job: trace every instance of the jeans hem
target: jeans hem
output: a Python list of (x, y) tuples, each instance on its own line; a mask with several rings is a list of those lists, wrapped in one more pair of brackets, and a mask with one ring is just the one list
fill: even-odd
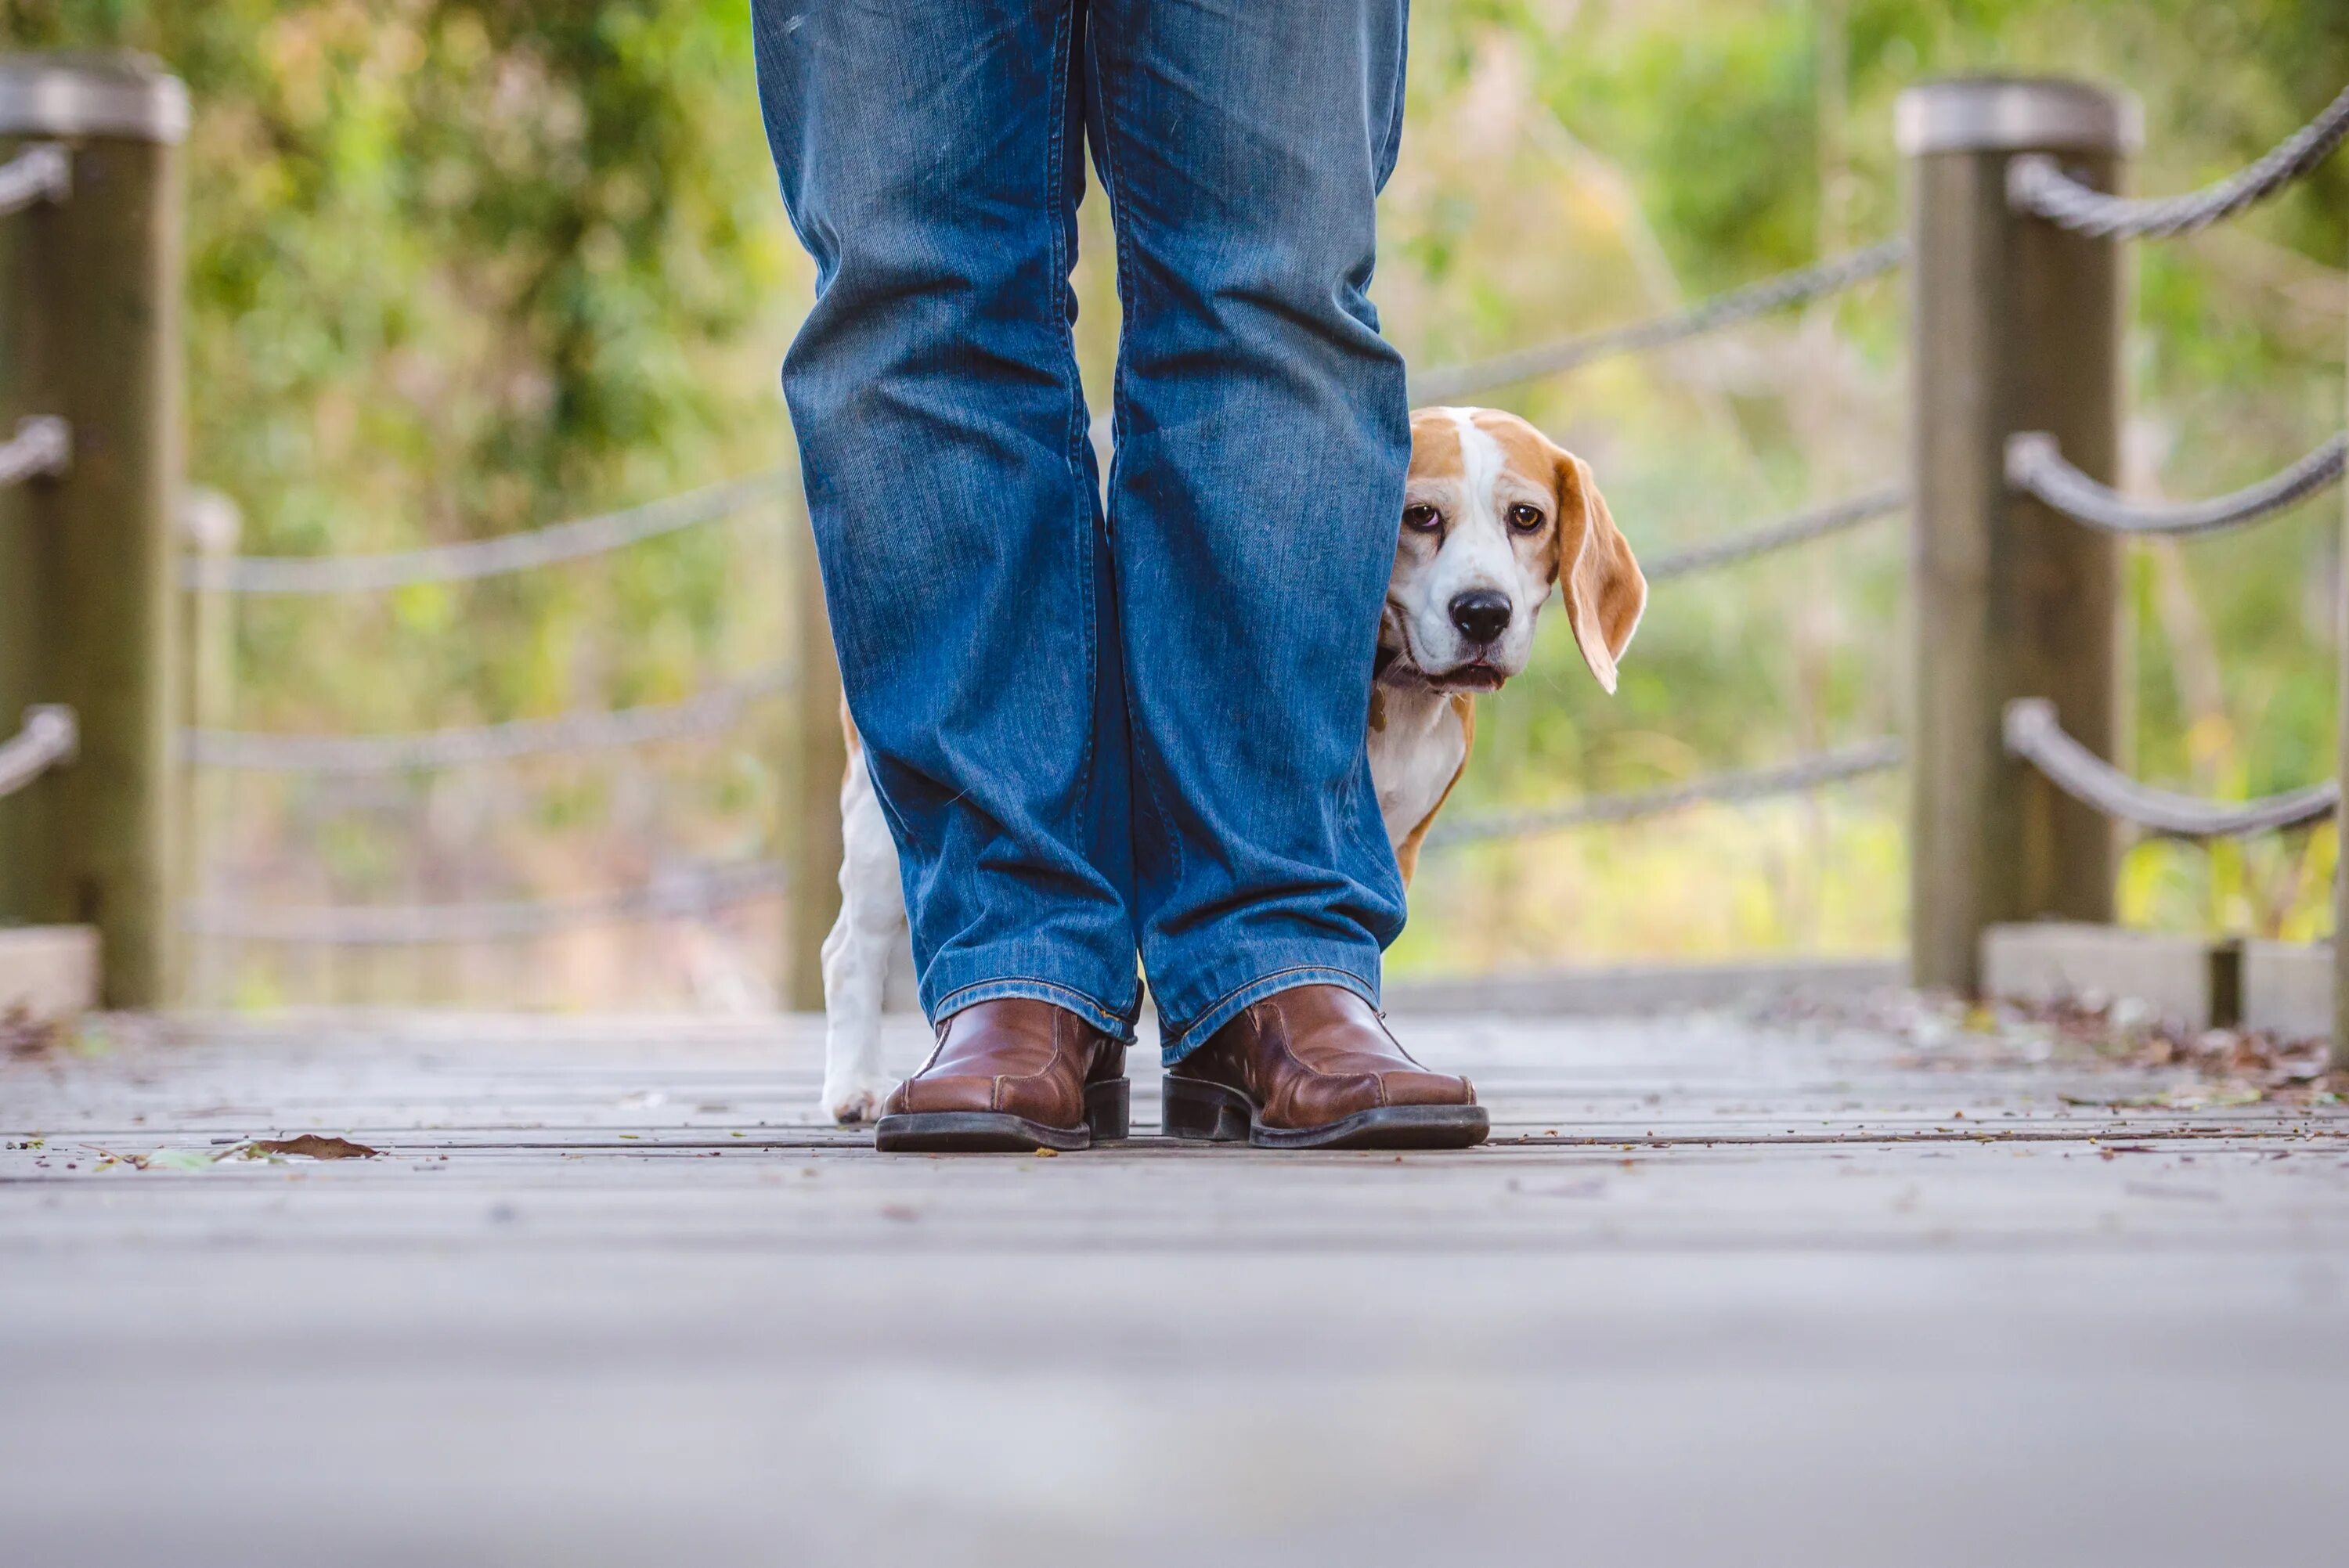
[(1224, 994), (1179, 1030), (1168, 1029), (1162, 1045), (1162, 1065), (1171, 1068), (1203, 1045), (1218, 1028), (1252, 1005), (1282, 991), (1309, 985), (1336, 985), (1354, 993), (1375, 1010), (1381, 1006), (1378, 981), (1346, 969), (1324, 965), (1307, 965), (1279, 968)]
[(1008, 977), (966, 984), (940, 997), (926, 1013), (934, 1025), (965, 1008), (987, 1001), (1016, 997), (1045, 1001), (1078, 1016), (1093, 1027), (1129, 1046), (1135, 1040), (1134, 1019), (1139, 1011), (1139, 998), (1123, 1013), (1107, 1007), (1084, 993), (1054, 982), (1032, 977)]

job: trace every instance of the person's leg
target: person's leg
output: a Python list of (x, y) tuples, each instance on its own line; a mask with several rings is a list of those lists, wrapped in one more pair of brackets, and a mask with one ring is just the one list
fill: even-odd
[(752, 0), (760, 83), (769, 135), (792, 222), (818, 264), (817, 297), (783, 367), (843, 683), (876, 790), (899, 849), (923, 1006), (936, 1021), (989, 998), (1050, 1001), (1123, 1039), (1136, 1011), (1123, 697), (1092, 455), (1071, 343), (1074, 208), (1081, 189), (1081, 9), (1071, 0)]
[(1363, 747), (1378, 621), (1394, 552), (1410, 443), (1402, 361), (1381, 338), (1366, 292), (1374, 259), (1374, 200), (1395, 159), (1402, 108), (1406, 0), (1318, 0), (1274, 5), (1208, 0), (1095, 0), (1092, 31), (1095, 156), (1116, 217), (1124, 332), (1117, 384), (1110, 520), (1118, 573), (1134, 766), (1134, 830), (1143, 954), (1173, 1062), (1254, 1001), (1299, 985), (1338, 985), (1376, 1004), (1381, 949), (1402, 927), (1402, 889), (1374, 796)]

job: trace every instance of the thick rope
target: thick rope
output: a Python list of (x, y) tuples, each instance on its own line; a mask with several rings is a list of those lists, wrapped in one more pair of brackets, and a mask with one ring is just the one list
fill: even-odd
[(778, 861), (761, 860), (684, 869), (638, 887), (574, 899), (429, 905), (255, 906), (219, 901), (183, 905), (182, 929), (202, 936), (290, 944), (358, 947), (466, 944), (525, 938), (578, 927), (627, 922), (703, 917), (723, 908), (781, 892), (786, 884), (785, 868)]
[(181, 583), (190, 589), (245, 593), (313, 593), (397, 588), (413, 583), (477, 579), (605, 552), (728, 516), (758, 500), (788, 490), (793, 471), (781, 469), (706, 488), (626, 510), (492, 539), (385, 554), (312, 558), (235, 556), (191, 557), (182, 562)]
[(2338, 484), (2349, 459), (2349, 437), (2336, 437), (2279, 473), (2237, 492), (2200, 501), (2179, 503), (2139, 503), (2100, 483), (2064, 460), (2054, 437), (2034, 432), (2012, 436), (2006, 451), (2007, 478), (2011, 486), (2083, 524), (2110, 532), (2138, 536), (2177, 536), (2220, 531), (2247, 524), (2283, 510)]
[(2129, 199), (2101, 192), (2064, 174), (2055, 160), (2044, 154), (2016, 158), (2008, 168), (2009, 204), (2073, 232), (2097, 237), (2168, 238), (2206, 228), (2277, 193), (2323, 163), (2349, 134), (2349, 88), (2313, 120), (2241, 172), (2195, 192), (2166, 198)]
[(1744, 802), (1813, 789), (1822, 786), (1892, 770), (1901, 765), (1905, 748), (1897, 738), (1884, 738), (1837, 748), (1775, 767), (1725, 773), (1651, 791), (1587, 799), (1555, 807), (1469, 816), (1439, 822), (1428, 840), (1431, 848), (1530, 836), (1589, 824), (1622, 821), (1671, 812), (1700, 804)]
[(1909, 257), (1906, 240), (1894, 240), (1716, 296), (1683, 311), (1651, 320), (1611, 328), (1461, 366), (1430, 370), (1413, 377), (1409, 393), (1413, 404), (1444, 403), (1470, 393), (1539, 378), (1605, 358), (1657, 348), (1849, 288), (1900, 267)]
[(0, 489), (38, 478), (59, 476), (69, 470), (72, 450), (70, 428), (66, 420), (50, 415), (20, 419), (14, 436), (0, 443)]
[(1802, 513), (1738, 534), (1663, 555), (1642, 566), (1644, 578), (1652, 584), (1727, 565), (1845, 531), (1899, 512), (1909, 503), (1906, 488), (1889, 487)]
[(2331, 781), (2244, 802), (2216, 802), (2147, 786), (2121, 773), (2063, 730), (2054, 705), (2045, 699), (2029, 698), (2009, 703), (2003, 719), (2004, 743), (2009, 753), (2031, 763), (2064, 793), (2105, 815), (2163, 835), (2186, 838), (2236, 837), (2307, 825), (2331, 816), (2339, 805), (2339, 785)]
[(751, 702), (789, 688), (795, 678), (790, 667), (775, 665), (675, 703), (643, 706), (616, 711), (587, 711), (488, 726), (398, 735), (351, 737), (303, 736), (198, 728), (182, 731), (183, 754), (197, 765), (247, 771), (356, 775), (452, 768), (499, 760), (623, 748), (718, 733), (736, 723)]
[(78, 749), (78, 721), (72, 708), (46, 704), (27, 709), (20, 733), (0, 745), (0, 799), (18, 791), (51, 768), (72, 761)]
[(23, 147), (14, 158), (0, 166), (0, 216), (6, 216), (47, 201), (63, 201), (71, 192), (71, 159), (67, 148), (56, 143), (37, 143)]

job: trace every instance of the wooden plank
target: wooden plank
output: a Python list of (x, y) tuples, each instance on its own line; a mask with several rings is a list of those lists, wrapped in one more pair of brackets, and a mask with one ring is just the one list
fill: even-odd
[(99, 947), (97, 931), (86, 926), (0, 928), (0, 1019), (17, 1014), (34, 1025), (69, 1024), (98, 1005), (99, 990)]
[(1396, 1015), (1597, 1016), (1734, 1006), (1800, 995), (1840, 996), (1888, 989), (1902, 984), (1906, 965), (1895, 959), (1854, 958), (1698, 965), (1640, 965), (1503, 974), (1456, 979), (1406, 979), (1389, 982), (1381, 995), (1387, 1012)]
[(2134, 1002), (2165, 1021), (2192, 1030), (2210, 1026), (2214, 1017), (2213, 943), (2204, 938), (2071, 922), (2044, 921), (1992, 926), (1983, 934), (1983, 988), (1992, 995), (2036, 1001)]
[[(1469, 1258), (1415, 1272), (1383, 1255), (1237, 1259), (1216, 1294), (1190, 1288), (1197, 1259), (1124, 1252), (1040, 1259), (807, 1254), (773, 1268), (741, 1252), (603, 1259), (531, 1250), (501, 1262), (488, 1244), (455, 1255), (158, 1258), (146, 1272), (77, 1271), (94, 1296), (88, 1327), (21, 1306), (38, 1288), (0, 1282), (0, 1310), (25, 1331), (11, 1392), (37, 1415), (0, 1429), (0, 1482), (15, 1551), (32, 1562), (249, 1562), (254, 1539), (330, 1541), (338, 1563), (662, 1561), (709, 1556), (812, 1564), (885, 1561), (1195, 1563), (1199, 1515), (1209, 1511), (1222, 1562), (1450, 1563), (1465, 1531), (1485, 1553), (1550, 1562), (1569, 1530), (1579, 1552), (1638, 1562), (1747, 1561), (1757, 1539), (1791, 1563), (2077, 1563), (2080, 1541), (2128, 1563), (2326, 1561), (2325, 1510), (2247, 1506), (2275, 1489), (2324, 1496), (2342, 1374), (2303, 1350), (2326, 1326), (2287, 1266), (2023, 1253), (2001, 1267), (1926, 1251), (1845, 1258), (1832, 1274), (1789, 1254), (1616, 1249), (1569, 1259)], [(1299, 1334), (1290, 1293), (1310, 1304), (1373, 1298), (1380, 1311)], [(325, 1289), (338, 1313), (292, 1315), (285, 1303)], [(526, 1233), (530, 1219), (492, 1220), (473, 1214), (484, 1236)], [(496, 1284), (435, 1292), (424, 1279), (456, 1275)], [(1085, 1304), (1046, 1326), (1038, 1302)], [(2199, 1342), (2171, 1324), (2227, 1331)]]
[(2220, 1028), (2236, 1024), (2302, 1041), (2323, 1037), (2333, 1024), (2333, 947), (2295, 942), (2233, 942), (2056, 920), (2035, 920), (2021, 924), (1995, 924), (1982, 935), (1982, 984), (1991, 994), (2041, 1001), (2136, 1002), (2178, 1028)]
[(2333, 965), (2330, 946), (2254, 940), (2240, 942), (2064, 922), (2034, 922), (1992, 927), (1984, 936), (1984, 986), (1992, 995), (2042, 1001), (2136, 1002), (2167, 1022), (2187, 1029), (2240, 1025), (2299, 1039), (2323, 1037), (2332, 1026)]
[(2300, 1038), (2324, 1037), (2333, 1026), (2334, 954), (2331, 944), (2293, 944), (2253, 939), (2243, 944), (2245, 1008), (2243, 1021), (2247, 1026)]
[[(892, 1560), (1193, 1562), (1203, 1516), (1225, 1561), (1453, 1561), (1464, 1528), (1483, 1553), (1553, 1557), (1567, 1514), (1578, 1550), (1647, 1561), (1743, 1561), (1756, 1538), (1805, 1561), (2076, 1562), (2080, 1539), (2145, 1562), (2322, 1560), (2329, 1517), (2241, 1501), (2327, 1485), (2347, 1372), (2317, 1356), (2349, 1284), (2349, 1121), (2337, 1108), (2168, 1109), (2127, 1103), (2193, 1081), (2179, 1073), (2021, 1058), (1999, 1037), (1715, 1013), (1547, 1021), (1423, 1016), (1398, 1024), (1423, 1059), (1475, 1075), (1508, 1141), (1449, 1155), (1286, 1154), (1135, 1142), (1067, 1157), (882, 1158), (864, 1136), (812, 1125), (821, 1021), (326, 1015), (109, 1024), (112, 1053), (1, 1065), (0, 1334), (23, 1420), (0, 1425), (0, 1520), (26, 1560), (249, 1562), (254, 1540), (330, 1541), (338, 1564), (739, 1555), (814, 1563)], [(351, 1130), (387, 1151), (369, 1161), (134, 1170), (107, 1153), (222, 1150), (260, 1130)], [(919, 1021), (890, 1020), (890, 1060), (919, 1059)], [(1133, 1061), (1145, 1108), (1157, 1076), (1145, 1048)]]

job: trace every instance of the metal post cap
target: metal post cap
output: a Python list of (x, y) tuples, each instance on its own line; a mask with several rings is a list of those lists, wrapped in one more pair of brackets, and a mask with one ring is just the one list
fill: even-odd
[(189, 130), (190, 108), (185, 85), (148, 57), (134, 53), (60, 52), (0, 57), (0, 137), (119, 138), (162, 143), (181, 143)]
[(2134, 153), (2143, 143), (2142, 108), (2134, 97), (2067, 78), (1983, 77), (1943, 79), (1926, 83), (1902, 92), (1896, 105), (1896, 139), (1900, 150), (1909, 157), (1952, 151), (2053, 151)]

